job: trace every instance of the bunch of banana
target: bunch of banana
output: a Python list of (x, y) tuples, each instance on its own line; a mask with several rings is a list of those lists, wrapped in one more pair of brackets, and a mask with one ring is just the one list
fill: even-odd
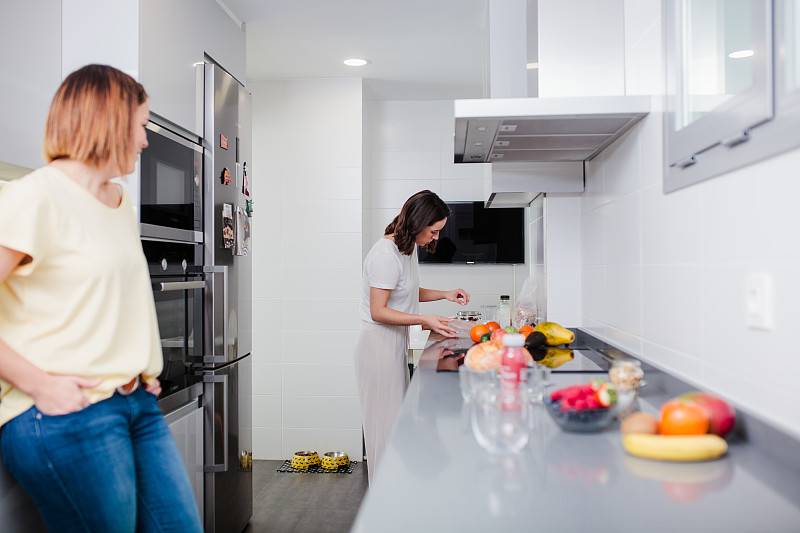
[(727, 450), (727, 444), (725, 440), (715, 434), (691, 435), (658, 435), (639, 433), (632, 433), (622, 436), (622, 443), (629, 454), (641, 457), (669, 461), (702, 461), (715, 459), (725, 454)]
[(575, 333), (554, 322), (541, 322), (534, 327), (534, 332), (541, 332), (545, 337), (545, 341), (548, 346), (555, 346), (572, 343), (575, 339)]

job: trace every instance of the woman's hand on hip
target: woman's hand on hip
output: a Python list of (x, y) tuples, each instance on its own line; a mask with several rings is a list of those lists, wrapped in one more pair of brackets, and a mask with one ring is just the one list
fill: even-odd
[(461, 305), (466, 305), (469, 303), (470, 297), (469, 293), (459, 288), (445, 292), (445, 298), (450, 301), (457, 303)]
[(162, 391), (161, 387), (160, 382), (157, 378), (153, 378), (145, 381), (145, 390), (150, 393), (158, 397)]
[(45, 415), (63, 415), (78, 411), (88, 406), (90, 403), (82, 389), (97, 387), (103, 379), (66, 375), (50, 375), (46, 382), (41, 384), (37, 391), (32, 395), (37, 408)]

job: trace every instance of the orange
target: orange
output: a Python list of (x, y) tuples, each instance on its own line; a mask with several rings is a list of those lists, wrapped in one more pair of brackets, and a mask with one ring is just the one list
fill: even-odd
[(532, 332), (535, 331), (533, 327), (529, 325), (522, 325), (518, 330), (518, 332), (526, 337)]
[(683, 403), (672, 400), (664, 403), (660, 411), (660, 417), (659, 430), (662, 435), (698, 435), (708, 433), (710, 421), (705, 412), (700, 408), (693, 405)]
[(490, 332), (488, 326), (484, 324), (477, 324), (471, 328), (470, 333), (470, 337), (473, 342), (480, 342), (481, 337), (485, 334)]
[(494, 321), (490, 321), (485, 324), (488, 327), (490, 331), (494, 331), (496, 329), (500, 329), (500, 324)]

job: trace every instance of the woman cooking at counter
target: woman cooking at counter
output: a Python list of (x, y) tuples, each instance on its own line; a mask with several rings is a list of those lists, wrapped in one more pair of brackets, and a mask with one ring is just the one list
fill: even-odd
[(0, 194), (0, 439), (3, 463), (32, 498), (50, 531), (112, 532), (159, 531), (202, 532), (199, 514), (183, 461), (157, 403), (162, 357), (151, 286), (130, 198), (112, 178), (133, 173), (139, 152), (148, 145), (145, 128), (150, 113), (145, 89), (132, 78), (113, 67), (91, 64), (67, 76), (55, 95), (46, 124), (44, 150), (48, 165), (4, 187)]
[(469, 294), (462, 289), (443, 291), (419, 287), (417, 244), (433, 253), (441, 230), (445, 225), (450, 212), (447, 204), (431, 191), (423, 190), (410, 197), (405, 203), (400, 213), (385, 229), (384, 236), (375, 243), (364, 260), (360, 306), (361, 330), (355, 349), (355, 366), (361, 406), (370, 485), (401, 406), (408, 380), (407, 351), (407, 326), (420, 325), (446, 337), (455, 337), (458, 331), (448, 325), (451, 320), (438, 315), (419, 315), (419, 303), (445, 299), (465, 306), (469, 301)]

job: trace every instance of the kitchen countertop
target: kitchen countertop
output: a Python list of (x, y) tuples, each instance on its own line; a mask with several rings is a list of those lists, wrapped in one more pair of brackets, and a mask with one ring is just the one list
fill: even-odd
[[(729, 440), (729, 454), (718, 460), (699, 463), (671, 463), (628, 456), (622, 447), (618, 422), (600, 433), (572, 433), (561, 431), (541, 406), (534, 406), (534, 424), (529, 443), (518, 455), (492, 456), (477, 444), (470, 426), (470, 404), (462, 403), (457, 372), (438, 371), (442, 343), (433, 342), (425, 350), (407, 392), (403, 407), (379, 468), (355, 522), (351, 533), (407, 531), (560, 531), (652, 531), (799, 532), (800, 521), (800, 442), (739, 411), (739, 424)], [(637, 401), (641, 410), (655, 414), (663, 401), (692, 388), (671, 376), (645, 365), (645, 384)], [(585, 381), (603, 373), (554, 371), (550, 380), (557, 387)]]

